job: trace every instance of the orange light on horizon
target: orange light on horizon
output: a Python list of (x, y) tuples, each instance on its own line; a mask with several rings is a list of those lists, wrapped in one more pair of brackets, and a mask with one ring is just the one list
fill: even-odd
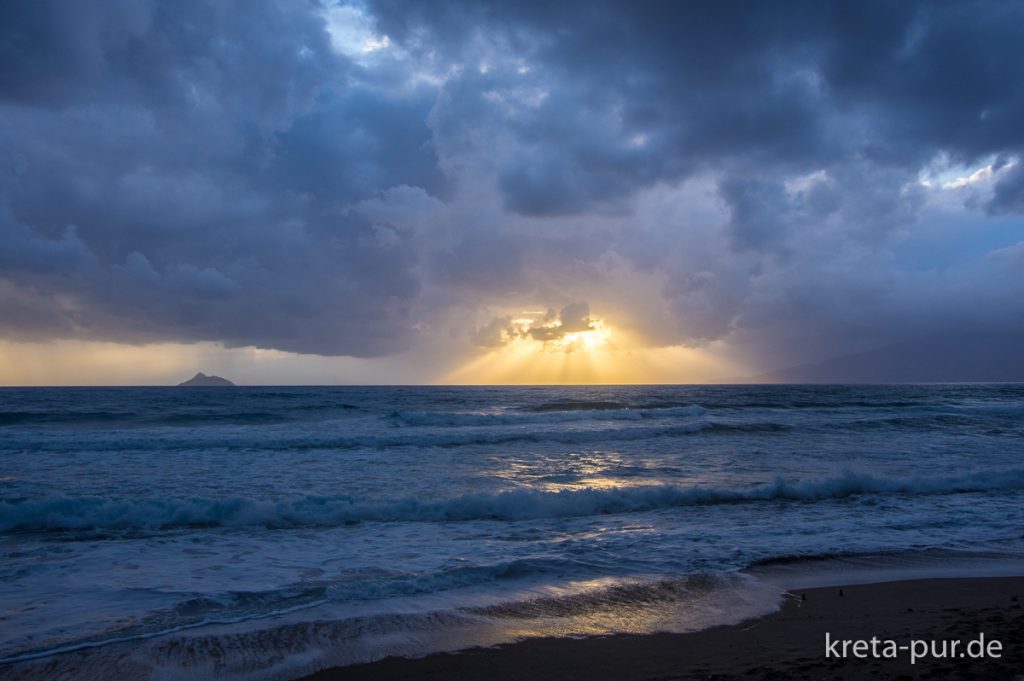
[(554, 340), (540, 341), (523, 334), (510, 339), (505, 345), (481, 353), (436, 381), (443, 384), (494, 385), (638, 384), (708, 382), (730, 375), (730, 366), (704, 349), (677, 346), (650, 348), (627, 332), (611, 328), (604, 320), (593, 319), (590, 329), (567, 333)]

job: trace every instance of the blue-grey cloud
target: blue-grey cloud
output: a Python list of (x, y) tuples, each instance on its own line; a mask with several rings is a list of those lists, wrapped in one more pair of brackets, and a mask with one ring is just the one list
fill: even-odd
[[(365, 4), (190, 1), (75, 3), (11, 0), (0, 8), (0, 334), (21, 339), (208, 340), (330, 355), (380, 356), (403, 351), (452, 311), (585, 299), (603, 314), (605, 299), (653, 344), (759, 343), (772, 354), (820, 349), (855, 338), (884, 340), (986, 319), (1017, 331), (1024, 280), (1012, 266), (1024, 208), (1024, 62), (1019, 57), (1024, 8), (1001, 2), (526, 2), (373, 0)], [(978, 248), (931, 258), (929, 225), (953, 220)], [(508, 336), (509, 319), (500, 316), (462, 339), (493, 347)]]

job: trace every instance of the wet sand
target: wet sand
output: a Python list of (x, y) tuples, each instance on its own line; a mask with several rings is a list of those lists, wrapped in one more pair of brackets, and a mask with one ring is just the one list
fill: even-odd
[[(385, 681), (401, 679), (515, 681), (619, 681), (762, 679), (1004, 679), (1024, 679), (1024, 577), (929, 579), (790, 591), (780, 611), (758, 619), (687, 634), (620, 635), (575, 639), (533, 639), (493, 648), (437, 654), (417, 659), (389, 658), (372, 663), (326, 670), (307, 677), (304, 681)], [(846, 659), (826, 659), (826, 631), (835, 639), (893, 639), (897, 645), (909, 645), (912, 640), (937, 641), (961, 640), (959, 651), (949, 659), (924, 658), (911, 665), (909, 651), (899, 651), (896, 659), (856, 659), (850, 650)], [(1002, 645), (1000, 659), (959, 657), (965, 646), (983, 632), (986, 641), (998, 640)]]

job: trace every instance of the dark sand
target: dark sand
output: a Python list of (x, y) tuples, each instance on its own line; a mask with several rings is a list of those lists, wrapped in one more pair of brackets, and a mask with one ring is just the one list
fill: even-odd
[[(1024, 599), (1024, 577), (933, 579), (841, 587), (814, 589), (792, 591), (778, 613), (732, 626), (724, 626), (688, 634), (620, 635), (579, 639), (535, 639), (494, 648), (431, 655), (421, 659), (389, 658), (373, 663), (328, 670), (306, 677), (305, 681), (373, 680), (378, 681), (401, 679), (516, 681), (572, 680), (589, 681), (621, 680), (718, 679), (983, 679), (1024, 680), (1024, 612), (1019, 599)], [(912, 639), (929, 640), (974, 639), (981, 633), (1002, 643), (1002, 659), (924, 659), (911, 666), (907, 651), (897, 659), (825, 659), (825, 631), (838, 638), (869, 639), (873, 636), (908, 645)]]

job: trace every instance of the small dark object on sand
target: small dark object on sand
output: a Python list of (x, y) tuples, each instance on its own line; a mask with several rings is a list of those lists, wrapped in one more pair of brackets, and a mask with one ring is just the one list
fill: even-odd
[(807, 599), (806, 594), (801, 594), (801, 599), (802, 601), (806, 601)]
[(841, 589), (839, 589), (839, 596), (842, 597), (844, 596), (843, 590)]

